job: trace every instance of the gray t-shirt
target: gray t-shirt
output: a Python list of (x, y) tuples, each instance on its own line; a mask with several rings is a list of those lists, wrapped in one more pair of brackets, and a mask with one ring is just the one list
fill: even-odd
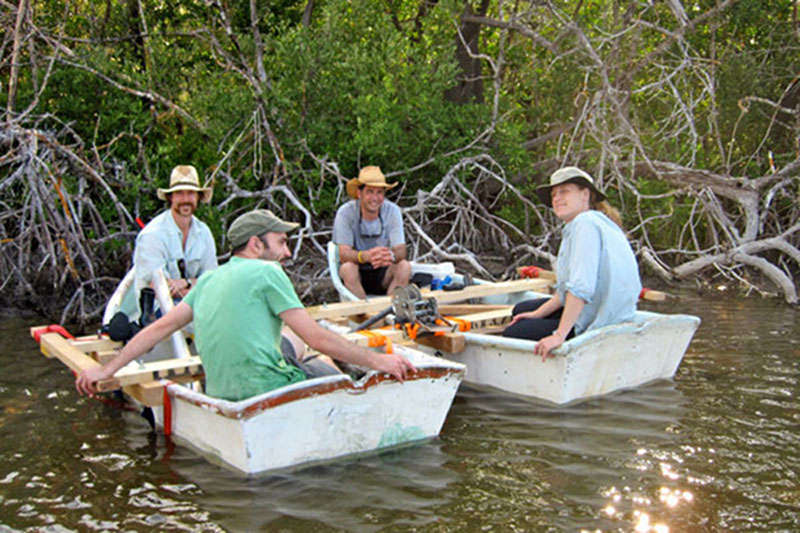
[(388, 200), (384, 200), (379, 213), (379, 217), (371, 221), (364, 219), (361, 215), (359, 200), (352, 200), (338, 208), (334, 221), (332, 239), (337, 245), (348, 245), (357, 250), (367, 250), (377, 246), (385, 246), (392, 248), (398, 245), (405, 244), (405, 238), (401, 210), (396, 204)]

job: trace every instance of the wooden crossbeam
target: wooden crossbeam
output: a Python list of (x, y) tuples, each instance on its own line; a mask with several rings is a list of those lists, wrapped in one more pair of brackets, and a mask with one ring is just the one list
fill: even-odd
[(139, 384), (162, 379), (173, 379), (177, 376), (199, 374), (203, 372), (200, 356), (192, 356), (187, 358), (160, 360), (137, 365), (129, 364), (117, 371), (112, 379), (98, 382), (97, 387), (98, 391), (104, 391), (115, 390), (128, 385)]
[(445, 304), (437, 306), (440, 314), (444, 316), (453, 316), (464, 317), (461, 315), (470, 315), (483, 312), (501, 310), (508, 308), (508, 305), (488, 304)]
[[(525, 276), (526, 270), (529, 269), (536, 269), (532, 271), (535, 273), (534, 277), (550, 280), (554, 282), (558, 280), (555, 272), (535, 267), (518, 267), (516, 270), (518, 275)], [(646, 288), (644, 288), (641, 293), (639, 298), (644, 300), (657, 301), (665, 301), (670, 294), (663, 292)]]
[(82, 337), (69, 341), (72, 345), (86, 353), (95, 352), (102, 352), (122, 349), (123, 343), (103, 337), (99, 337), (95, 335), (92, 336)]
[[(151, 381), (132, 385), (123, 387), (124, 392), (135, 399), (143, 405), (150, 407), (155, 407), (163, 404), (163, 399), (164, 385), (159, 381)], [(180, 384), (198, 380), (203, 378), (204, 374), (196, 374), (192, 375), (178, 376), (169, 379), (171, 381)]]
[(463, 352), (466, 348), (466, 340), (463, 335), (456, 333), (447, 333), (443, 335), (437, 335), (419, 336), (413, 341), (417, 344), (423, 345), (446, 353), (457, 354)]
[[(453, 291), (431, 291), (426, 289), (421, 291), (424, 298), (434, 297), (439, 305), (499, 294), (504, 294), (527, 291), (544, 291), (551, 285), (551, 281), (543, 279), (522, 279), (517, 280), (468, 286), (461, 290)], [(390, 297), (386, 296), (371, 299), (366, 301), (342, 302), (322, 305), (306, 308), (314, 319), (333, 318), (363, 313), (373, 313), (378, 312), (390, 306), (392, 302)]]
[(71, 344), (69, 340), (64, 338), (58, 333), (43, 333), (40, 338), (40, 351), (48, 357), (56, 357), (74, 372), (79, 373), (84, 370), (97, 367), (99, 364), (84, 352)]

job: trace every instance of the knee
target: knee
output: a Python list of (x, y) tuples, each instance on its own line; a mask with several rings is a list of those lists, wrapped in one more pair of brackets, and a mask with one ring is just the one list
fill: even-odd
[(350, 281), (360, 281), (360, 278), (358, 266), (356, 264), (348, 262), (341, 265), (339, 271), (340, 276), (343, 280)]
[(399, 261), (394, 265), (395, 271), (395, 275), (398, 279), (403, 280), (407, 283), (410, 278), (411, 274), (411, 265), (410, 261), (404, 259)]

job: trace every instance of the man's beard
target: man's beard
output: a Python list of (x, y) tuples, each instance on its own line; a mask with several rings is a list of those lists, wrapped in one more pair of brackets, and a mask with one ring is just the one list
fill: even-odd
[(187, 214), (192, 214), (196, 211), (196, 207), (194, 204), (187, 202), (183, 203), (181, 203), (177, 205), (177, 209), (176, 209), (179, 214), (185, 214), (185, 212), (184, 208), (188, 208), (189, 209), (189, 213)]

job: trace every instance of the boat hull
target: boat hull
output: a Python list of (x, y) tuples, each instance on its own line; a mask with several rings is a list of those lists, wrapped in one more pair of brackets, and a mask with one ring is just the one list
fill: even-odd
[(306, 381), (239, 402), (229, 402), (212, 398), (175, 384), (168, 385), (169, 405), (154, 409), (158, 424), (211, 461), (248, 475), (281, 469), (294, 468), (359, 454), (372, 453), (436, 437), (440, 431), (465, 371), (462, 365), (433, 358), (415, 350), (407, 350), (404, 354), (417, 365), (419, 371), (403, 383), (372, 371), (359, 381), (353, 381), (348, 375), (330, 376)]
[(537, 398), (557, 404), (566, 404), (631, 388), (659, 379), (668, 379), (673, 377), (700, 322), (699, 318), (688, 315), (668, 315), (639, 311), (634, 321), (601, 328), (583, 334), (570, 340), (554, 351), (552, 357), (544, 359), (532, 353), (536, 342), (474, 333), (466, 333), (466, 350), (456, 354), (443, 354), (450, 360), (467, 365), (466, 382), (492, 387), (516, 394)]

